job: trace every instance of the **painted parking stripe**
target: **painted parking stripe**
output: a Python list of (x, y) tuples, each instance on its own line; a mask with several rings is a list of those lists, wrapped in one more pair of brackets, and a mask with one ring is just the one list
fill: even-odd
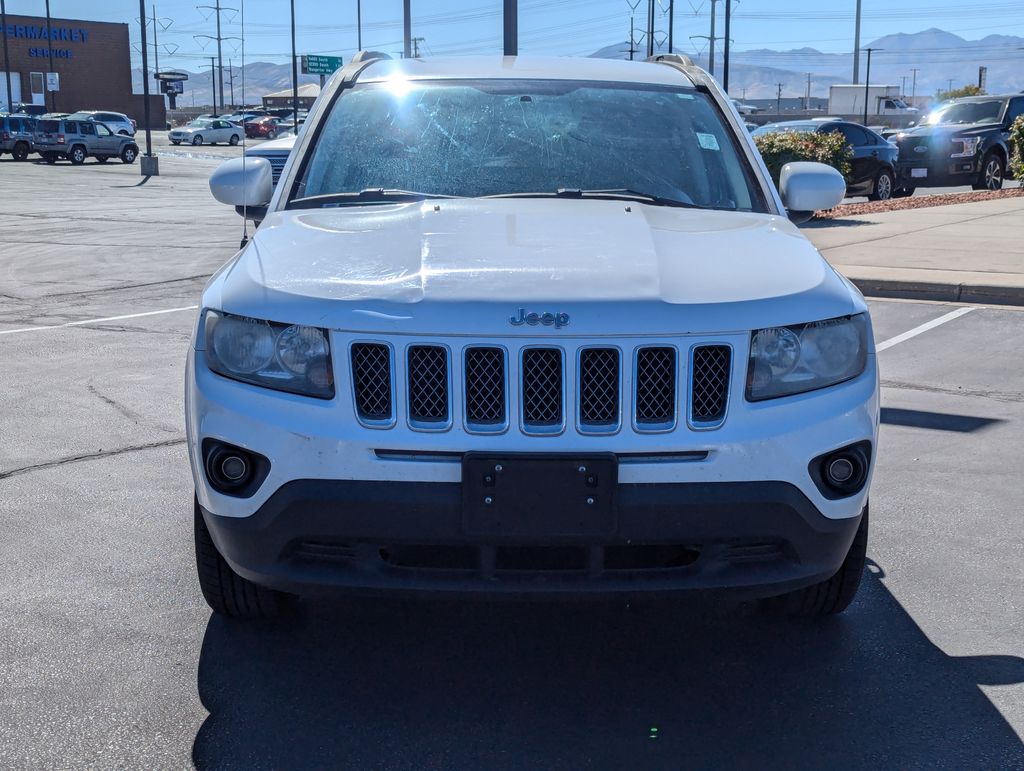
[(83, 320), (54, 325), (29, 327), (5, 330), (0, 330), (0, 336), (5, 335), (44, 331), (79, 326), (146, 317), (172, 313), (197, 310), (197, 305), (189, 306), (116, 316)]
[(937, 327), (948, 322), (961, 317), (976, 309), (973, 307), (964, 307), (950, 312), (876, 345), (876, 352), (881, 352), (896, 345)]

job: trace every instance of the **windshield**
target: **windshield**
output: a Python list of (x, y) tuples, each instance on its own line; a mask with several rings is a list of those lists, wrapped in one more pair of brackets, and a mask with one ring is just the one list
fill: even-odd
[(942, 125), (988, 123), (998, 122), (1001, 118), (1005, 102), (998, 100), (955, 103), (935, 110), (927, 118), (925, 123), (929, 125)]
[(212, 121), (204, 119), (198, 119), (193, 121), (188, 124), (189, 127), (198, 128), (208, 128), (212, 127)]
[(764, 212), (766, 208), (732, 136), (709, 97), (693, 89), (595, 82), (528, 80), (413, 82), (403, 80), (358, 85), (336, 101), (318, 139), (294, 197), (305, 198), (375, 189), (415, 191), (435, 195), (473, 197), (531, 193), (552, 194), (561, 189), (586, 191), (627, 190), (702, 207)]

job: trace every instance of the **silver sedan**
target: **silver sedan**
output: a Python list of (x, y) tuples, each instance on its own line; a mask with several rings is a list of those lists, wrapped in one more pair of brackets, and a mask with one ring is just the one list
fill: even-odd
[(212, 144), (223, 142), (236, 145), (241, 141), (243, 134), (242, 128), (226, 120), (219, 118), (211, 119), (197, 119), (182, 127), (173, 129), (169, 133), (169, 141), (174, 145), (185, 143), (193, 145)]

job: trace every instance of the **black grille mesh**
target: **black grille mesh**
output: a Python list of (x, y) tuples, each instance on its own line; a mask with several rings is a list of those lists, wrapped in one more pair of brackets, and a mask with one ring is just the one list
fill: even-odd
[(473, 425), (484, 426), (492, 426), (504, 424), (506, 415), (505, 374), (504, 355), (502, 349), (490, 347), (468, 348), (465, 353), (465, 393), (467, 422)]
[(447, 423), (449, 415), (447, 350), (439, 346), (411, 346), (408, 350), (407, 362), (408, 366), (408, 386), (409, 416), (411, 420), (427, 423)]
[(533, 426), (551, 426), (560, 424), (562, 420), (562, 357), (560, 349), (546, 348), (533, 348), (524, 350), (522, 358), (522, 380), (523, 420), (525, 424)]
[(589, 348), (583, 350), (580, 355), (579, 409), (580, 423), (592, 426), (613, 426), (619, 422), (619, 355), (617, 349), (607, 348)]
[(357, 343), (351, 347), (351, 363), (356, 406), (359, 417), (370, 420), (389, 420), (392, 416), (392, 406), (390, 364), (390, 351), (387, 345), (373, 343)]
[(666, 347), (640, 348), (637, 354), (635, 422), (640, 425), (655, 425), (672, 423), (675, 418), (676, 378), (676, 352), (674, 348)]
[(694, 422), (717, 422), (724, 418), (727, 406), (731, 355), (729, 346), (702, 346), (694, 349), (693, 358), (691, 416)]

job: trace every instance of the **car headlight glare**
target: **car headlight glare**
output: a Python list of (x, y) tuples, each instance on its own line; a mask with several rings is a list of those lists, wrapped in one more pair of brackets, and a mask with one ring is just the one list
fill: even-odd
[(757, 330), (752, 335), (746, 394), (748, 401), (757, 401), (800, 393), (830, 386), (860, 375), (866, 367), (868, 344), (868, 326), (865, 313), (801, 325)]
[(962, 144), (962, 151), (954, 153), (950, 156), (954, 158), (961, 157), (972, 157), (977, 153), (978, 147), (982, 140), (982, 137), (965, 137), (953, 141)]
[(227, 377), (268, 388), (322, 398), (332, 398), (334, 394), (333, 374), (327, 330), (315, 327), (290, 325), (225, 314), (208, 309), (205, 316), (206, 362), (212, 371)]

